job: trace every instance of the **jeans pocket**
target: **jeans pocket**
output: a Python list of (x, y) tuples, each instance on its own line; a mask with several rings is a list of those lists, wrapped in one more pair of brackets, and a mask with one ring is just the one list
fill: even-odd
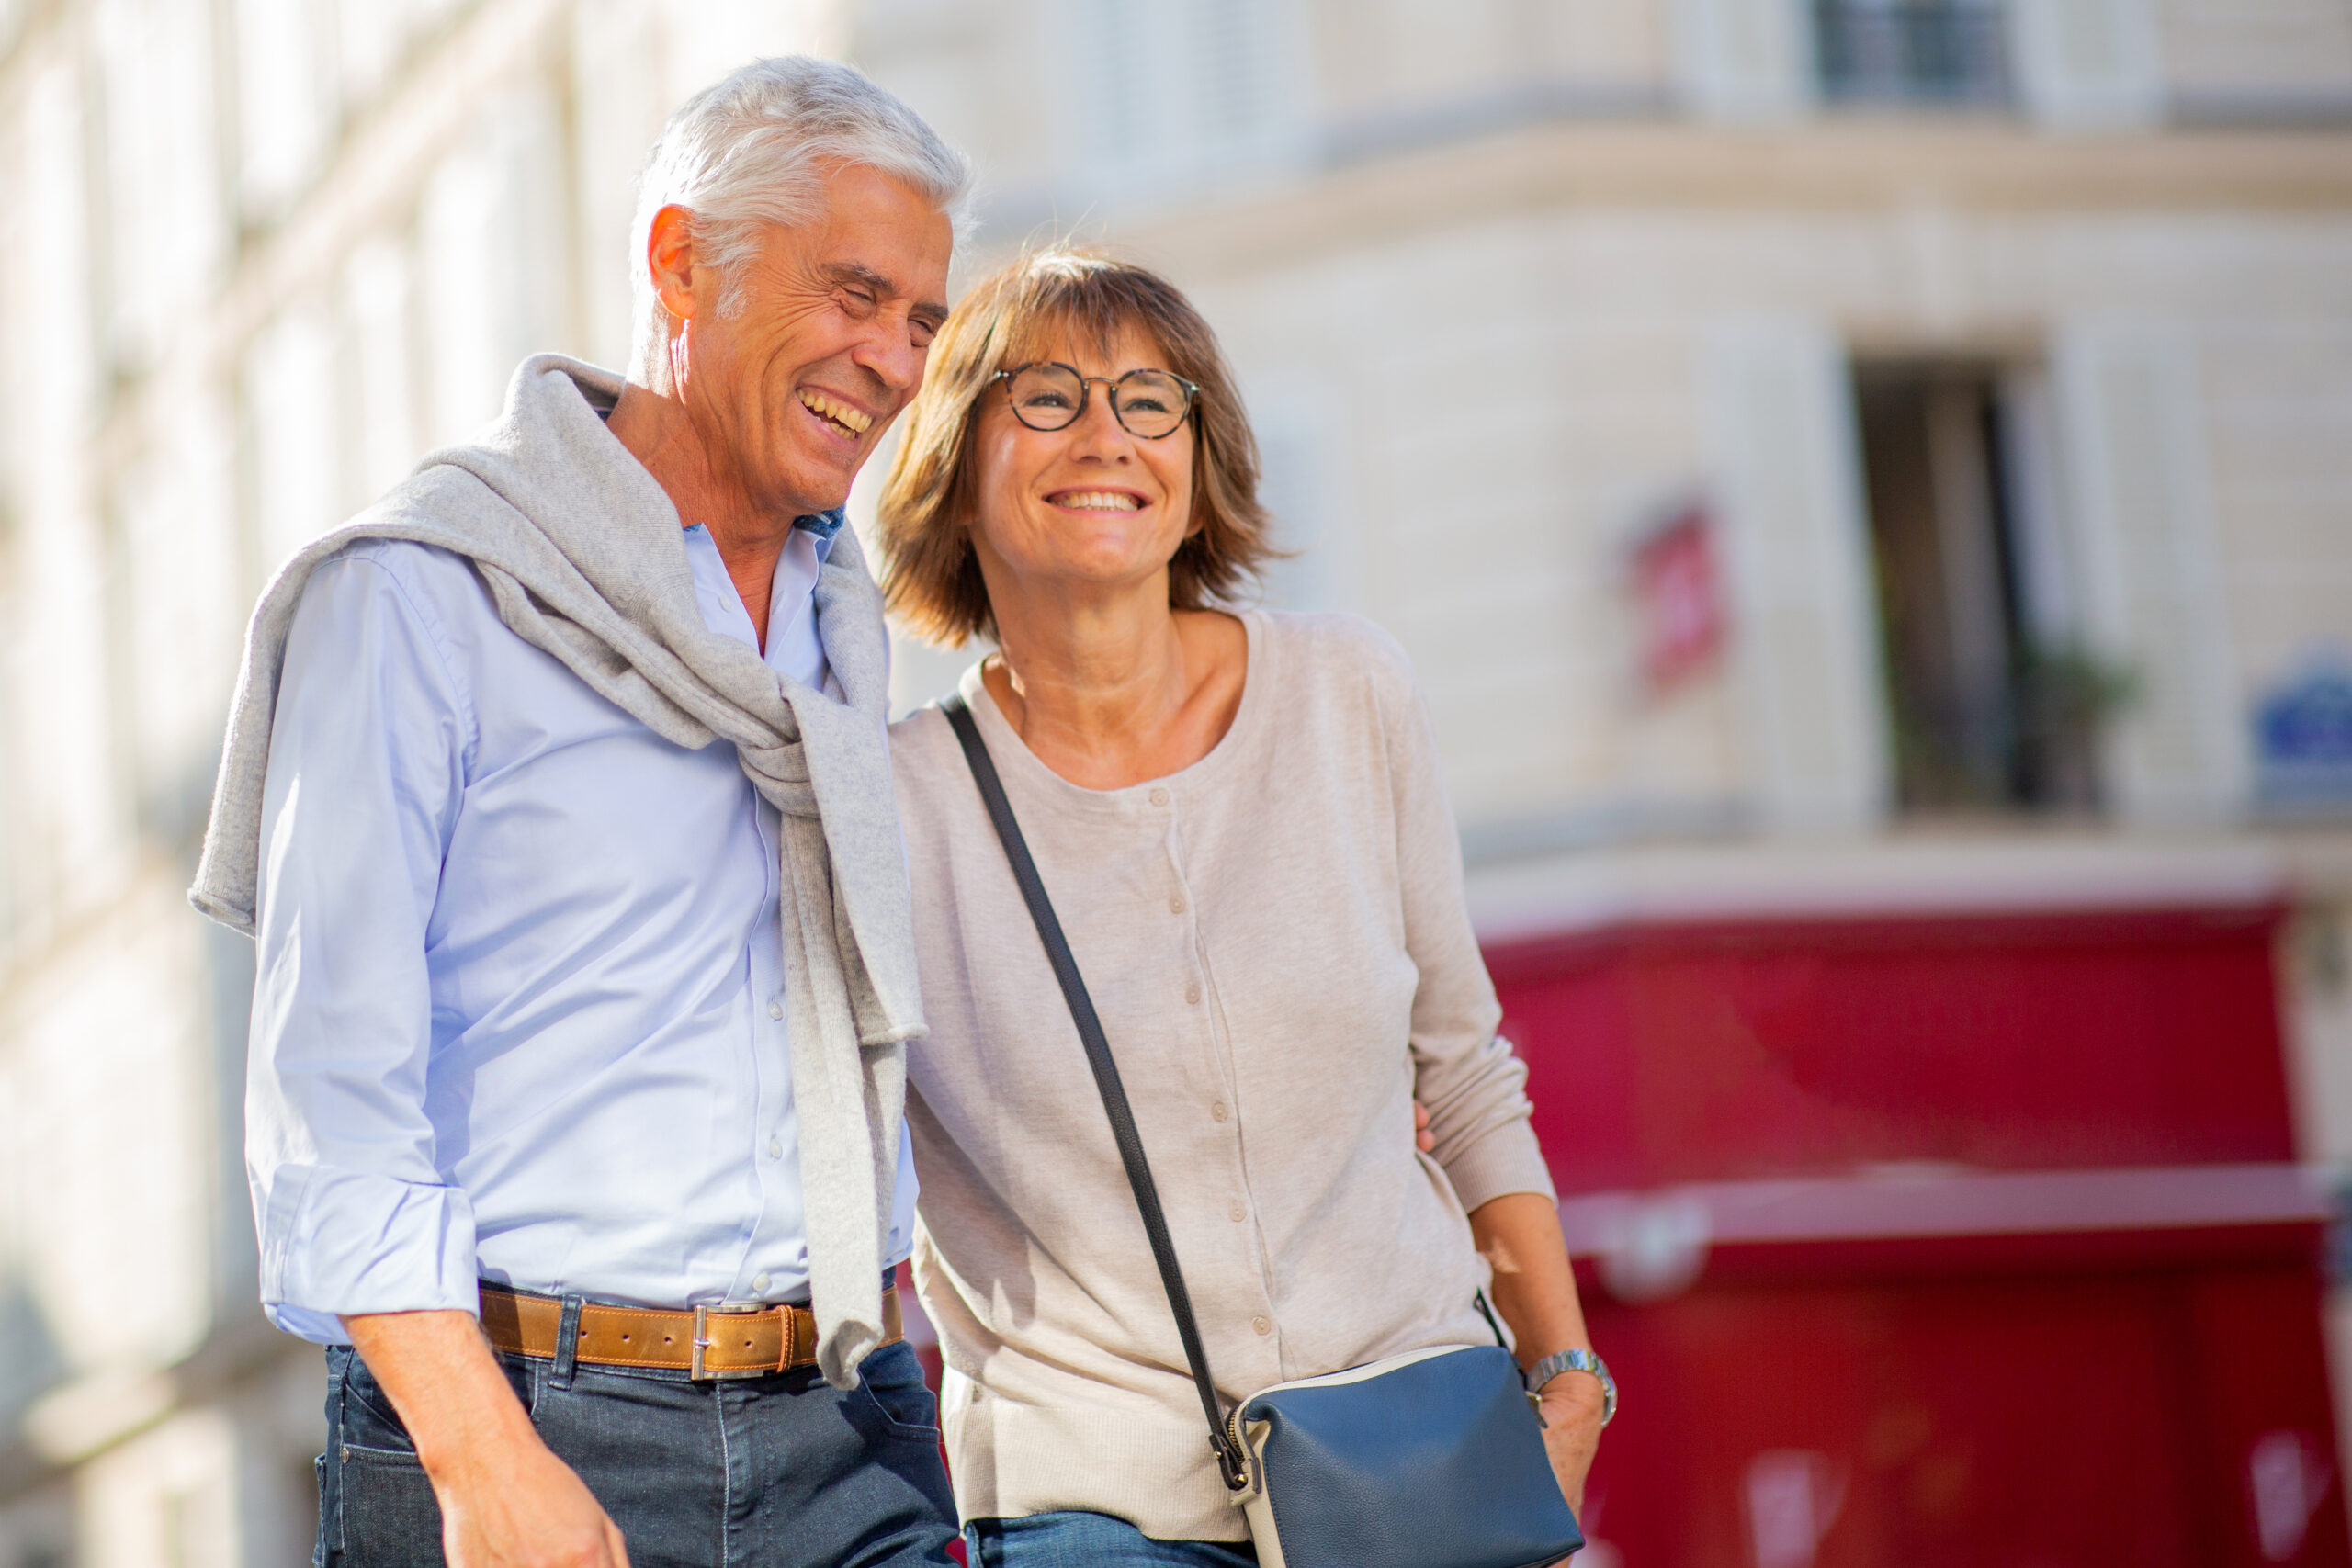
[(859, 1393), (879, 1414), (887, 1427), (896, 1434), (936, 1445), (940, 1438), (938, 1401), (926, 1383), (921, 1361), (912, 1348), (901, 1342), (870, 1353), (860, 1366)]
[(496, 1358), (512, 1391), (527, 1414), (537, 1418), (547, 1362), (520, 1355), (502, 1352)]
[(356, 1354), (352, 1353), (341, 1371), (341, 1413), (339, 1441), (345, 1446), (414, 1456), (414, 1445), (390, 1398)]
[(345, 1442), (329, 1458), (337, 1467), (343, 1568), (444, 1568), (441, 1517), (430, 1483), (413, 1454), (370, 1449)]

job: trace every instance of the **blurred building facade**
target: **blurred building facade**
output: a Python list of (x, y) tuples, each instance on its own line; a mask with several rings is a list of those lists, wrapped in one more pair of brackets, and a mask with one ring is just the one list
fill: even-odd
[[(1370, 614), (1405, 640), (1429, 690), (1486, 936), (1628, 1405), (1596, 1484), (1595, 1556), (1631, 1563), (2346, 1562), (2322, 1324), (2326, 1193), (2352, 1156), (2352, 8), (2342, 0), (0, 0), (0, 1568), (294, 1563), (307, 1550), (318, 1358), (260, 1323), (237, 1132), (248, 955), (181, 903), (243, 615), (272, 564), (493, 412), (512, 364), (542, 346), (620, 360), (630, 177), (669, 107), (745, 56), (800, 47), (849, 54), (977, 157), (984, 186), (970, 267), (1048, 235), (1098, 240), (1161, 266), (1204, 305), (1239, 367), (1288, 542), (1271, 600)], [(906, 648), (900, 696), (923, 700), (967, 657)], [(2337, 1303), (2335, 1412), (2352, 1410), (2352, 1306)]]
[(309, 1561), (322, 1392), (318, 1355), (260, 1321), (239, 1127), (250, 946), (192, 919), (183, 901), (244, 618), (272, 566), (401, 477), (422, 451), (481, 426), (522, 355), (549, 346), (618, 364), (628, 330), (623, 262), (635, 173), (671, 107), (751, 55), (841, 47), (825, 6), (617, 0), (0, 0), (0, 1568), (266, 1568)]
[[(876, 3), (856, 13), (852, 51), (977, 154), (991, 183), (989, 251), (1071, 231), (1159, 264), (1202, 301), (1239, 364), (1295, 560), (1271, 585), (1276, 602), (1365, 612), (1403, 638), (1430, 692), (1486, 941), (1592, 1291), (1594, 1332), (1631, 1393), (1596, 1472), (1588, 1523), (1604, 1562), (1636, 1563), (2346, 1562), (2320, 1252), (2352, 1134), (2352, 1032), (2344, 981), (2352, 646), (2352, 8), (2334, 0), (1487, 0), (1452, 5)], [(2352, 1371), (2352, 1316), (2336, 1305), (2335, 1366)]]

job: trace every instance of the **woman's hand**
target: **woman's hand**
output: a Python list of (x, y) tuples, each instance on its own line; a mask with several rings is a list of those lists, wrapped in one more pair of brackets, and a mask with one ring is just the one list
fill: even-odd
[(1585, 1483), (1600, 1440), (1604, 1406), (1602, 1392), (1598, 1380), (1586, 1373), (1571, 1371), (1554, 1377), (1539, 1393), (1545, 1447), (1557, 1482), (1571, 1508), (1582, 1517)]
[[(1494, 1306), (1510, 1326), (1516, 1354), (1523, 1369), (1533, 1367), (1553, 1351), (1590, 1348), (1555, 1205), (1547, 1194), (1524, 1192), (1498, 1196), (1469, 1213), (1475, 1244), (1492, 1268), (1491, 1294)], [(1547, 1453), (1563, 1494), (1572, 1507), (1581, 1508), (1586, 1479), (1600, 1438), (1604, 1398), (1597, 1377), (1570, 1371), (1555, 1376), (1537, 1391)]]
[(1430, 1113), (1426, 1106), (1416, 1099), (1413, 1102), (1416, 1145), (1420, 1153), (1433, 1153), (1435, 1143), (1434, 1135), (1430, 1130)]

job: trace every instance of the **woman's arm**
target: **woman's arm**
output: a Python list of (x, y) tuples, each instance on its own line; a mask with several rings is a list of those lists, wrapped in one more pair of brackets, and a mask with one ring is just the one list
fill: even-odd
[[(1554, 1201), (1545, 1194), (1523, 1192), (1492, 1198), (1469, 1214), (1475, 1243), (1492, 1267), (1492, 1303), (1510, 1327), (1517, 1359), (1523, 1369), (1559, 1349), (1591, 1348), (1580, 1308), (1577, 1288)], [(1546, 1448), (1562, 1491), (1574, 1509), (1581, 1510), (1585, 1483), (1599, 1441), (1604, 1412), (1600, 1382), (1590, 1374), (1570, 1371), (1556, 1375), (1539, 1391)]]
[[(1418, 1145), (1440, 1162), (1468, 1210), (1475, 1245), (1491, 1266), (1493, 1304), (1510, 1325), (1522, 1368), (1555, 1351), (1590, 1348), (1544, 1158), (1528, 1124), (1525, 1065), (1497, 1033), (1501, 1015), (1467, 915), (1455, 823), (1442, 786), (1427, 709), (1399, 651), (1385, 675), (1380, 706), (1396, 814), (1397, 862), (1406, 944), (1419, 972), (1411, 1025)], [(1601, 1386), (1589, 1373), (1567, 1372), (1554, 1378), (1540, 1392), (1546, 1445), (1564, 1495), (1578, 1508), (1604, 1416)]]

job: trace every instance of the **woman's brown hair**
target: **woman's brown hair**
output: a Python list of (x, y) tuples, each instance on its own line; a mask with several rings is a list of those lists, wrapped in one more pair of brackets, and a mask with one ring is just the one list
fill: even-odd
[(1200, 388), (1190, 421), (1196, 443), (1191, 530), (1170, 563), (1170, 600), (1175, 609), (1197, 609), (1226, 600), (1277, 552), (1271, 542), (1269, 518), (1258, 501), (1259, 453), (1231, 372), (1208, 324), (1173, 286), (1149, 270), (1091, 251), (1057, 248), (1024, 254), (981, 279), (960, 302), (932, 344), (923, 386), (909, 408), (903, 436), (879, 501), (876, 536), (886, 564), (882, 584), (888, 608), (927, 640), (958, 646), (976, 634), (993, 637), (995, 625), (970, 534), (977, 414), (998, 373), (1060, 336), (1107, 346), (1130, 326), (1157, 343), (1168, 370)]

